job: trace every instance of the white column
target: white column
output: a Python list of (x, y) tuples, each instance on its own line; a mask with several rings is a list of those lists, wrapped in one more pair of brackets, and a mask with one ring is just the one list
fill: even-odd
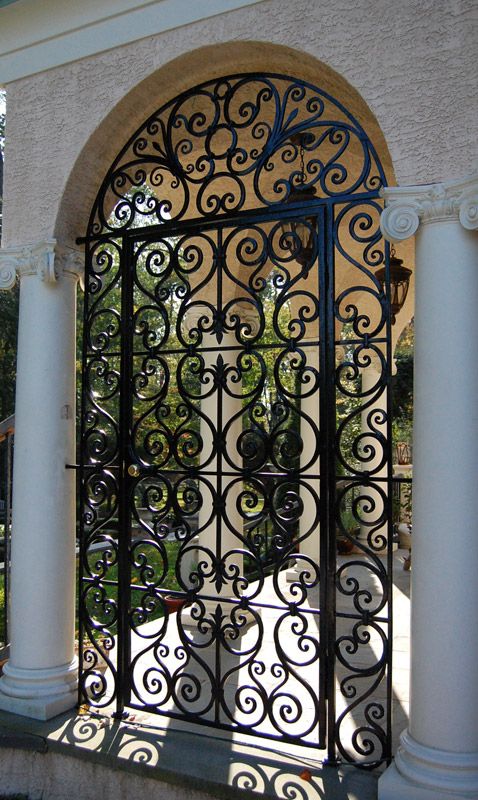
[[(206, 472), (213, 473), (206, 478), (217, 494), (221, 478), (221, 494), (226, 497), (225, 513), (233, 531), (213, 512), (213, 496), (201, 481), (200, 487), (203, 503), (199, 513), (199, 535), (197, 539), (197, 561), (210, 564), (209, 552), (217, 556), (217, 526), (219, 521), (221, 558), (225, 557), (226, 578), (231, 575), (233, 564), (243, 573), (243, 543), (237, 534), (242, 534), (244, 521), (237, 508), (236, 502), (242, 490), (242, 483), (234, 475), (226, 476), (222, 472), (234, 473), (235, 469), (223, 459), (219, 466), (217, 453), (210, 459), (213, 448), (213, 431), (217, 431), (219, 437), (226, 437), (226, 450), (237, 469), (238, 478), (242, 465), (237, 445), (242, 429), (242, 400), (241, 383), (228, 380), (227, 385), (235, 396), (228, 393), (219, 380), (213, 392), (208, 393), (214, 379), (212, 373), (220, 373), (223, 368), (219, 364), (220, 356), (227, 367), (235, 367), (239, 350), (226, 350), (239, 344), (233, 332), (224, 331), (220, 341), (214, 333), (203, 332), (201, 355), (204, 360), (204, 372), (210, 371), (208, 384), (202, 387), (203, 394), (209, 394), (201, 400), (201, 410), (200, 431), (202, 442), (200, 462)], [(229, 579), (218, 591), (214, 584), (215, 573), (211, 578), (206, 578), (201, 594), (227, 598), (234, 597), (233, 584)], [(190, 309), (187, 322), (190, 328), (197, 327), (200, 319), (207, 317), (207, 312), (199, 305)], [(247, 323), (253, 336), (257, 328), (257, 321), (249, 311), (239, 309), (242, 319)], [(197, 624), (194, 613), (189, 621), (187, 613), (182, 613), (182, 624)], [(216, 610), (217, 600), (205, 604), (208, 609)], [(222, 420), (219, 419), (219, 396), (221, 392)], [(222, 611), (227, 614), (227, 606)], [(226, 553), (232, 553), (228, 559)]]
[[(225, 426), (241, 412), (241, 399), (232, 397), (223, 390), (219, 384), (211, 395), (201, 400), (201, 412), (213, 426), (211, 428), (205, 419), (201, 419), (200, 429), (203, 442), (203, 460), (207, 459), (213, 447), (212, 428), (221, 438)], [(221, 557), (234, 550), (242, 549), (242, 543), (216, 514), (211, 518), (212, 511), (211, 496), (202, 495), (204, 503), (199, 514), (199, 555), (202, 547), (217, 555), (217, 524), (221, 527), (220, 537)], [(234, 366), (238, 351), (230, 351), (221, 349), (236, 345), (237, 341), (232, 333), (224, 332), (220, 346), (215, 334), (203, 334), (203, 347), (216, 349), (202, 353), (205, 363), (205, 369), (217, 369), (218, 356), (222, 356), (227, 365)], [(224, 494), (230, 483), (234, 484), (227, 494), (227, 518), (234, 529), (241, 534), (243, 527), (243, 519), (237, 510), (235, 502), (243, 486), (233, 482), (234, 478), (221, 476), (221, 493)], [(239, 416), (229, 428), (226, 445), (226, 449), (233, 461), (238, 462), (237, 442), (242, 430), (242, 420)], [(219, 487), (219, 470), (231, 472), (231, 467), (223, 460), (220, 469), (217, 454), (206, 467), (206, 471), (215, 473), (208, 479), (217, 493)], [(228, 564), (236, 563), (242, 575), (243, 559), (238, 552), (228, 559)], [(233, 586), (228, 582), (222, 586), (219, 595), (225, 597), (233, 597)], [(216, 595), (213, 581), (204, 585), (204, 593)], [(219, 419), (219, 396), (222, 392), (222, 428)], [(237, 393), (241, 384), (234, 384)], [(206, 524), (211, 517), (210, 525)]]
[[(300, 537), (306, 537), (299, 542), (299, 553), (317, 565), (320, 565), (320, 533), (319, 510), (321, 489), (320, 484), (320, 477), (310, 477), (320, 473), (319, 436), (311, 425), (312, 421), (320, 432), (320, 367), (319, 344), (312, 346), (303, 348), (306, 355), (306, 367), (309, 371), (310, 382), (302, 387), (302, 392), (309, 392), (301, 398), (300, 405), (301, 416), (300, 421), (300, 433), (302, 444), (302, 451), (300, 456), (301, 476), (304, 480), (300, 485), (300, 498), (303, 505), (299, 526)], [(307, 562), (299, 558), (287, 571), (286, 576), (288, 582), (296, 581), (302, 572), (307, 569)], [(318, 332), (315, 337), (307, 337), (318, 343)], [(305, 337), (300, 344), (308, 341)]]
[(478, 339), (478, 235), (478, 173), (469, 179), (428, 186), (384, 189), (387, 207), (382, 216), (383, 235), (396, 242), (416, 233), (414, 457), (412, 612), (410, 722), (403, 735), (394, 763), (379, 780), (379, 800), (443, 800), (478, 797), (478, 626), (477, 622), (478, 566), (478, 374), (476, 354)]
[[(384, 357), (383, 363), (377, 353), (373, 353), (370, 365), (364, 368), (362, 372), (362, 402), (365, 407), (373, 397), (373, 403), (362, 410), (361, 423), (362, 434), (371, 434), (362, 438), (362, 447), (369, 448), (373, 454), (372, 458), (363, 465), (365, 470), (372, 474), (370, 484), (362, 488), (362, 494), (366, 498), (362, 503), (360, 514), (363, 521), (360, 533), (360, 539), (365, 546), (376, 546), (378, 542), (382, 541), (385, 550), (388, 537), (388, 529), (387, 522), (377, 527), (377, 521), (387, 510), (382, 494), (387, 495), (387, 485), (386, 481), (388, 469), (386, 457), (386, 447), (382, 447), (376, 436), (381, 433), (387, 439), (387, 387), (383, 381), (386, 370), (386, 362)], [(367, 540), (371, 534), (371, 542)], [(382, 479), (375, 482), (375, 478)], [(373, 504), (373, 510), (369, 510)]]
[[(201, 412), (200, 427), (200, 434), (202, 442), (202, 448), (200, 456), (200, 465), (213, 474), (206, 479), (213, 486), (213, 491), (217, 492), (217, 456), (213, 457), (205, 467), (205, 464), (209, 459), (214, 447), (214, 441), (213, 433), (217, 425), (217, 395), (215, 391), (208, 396), (201, 400), (200, 407)], [(200, 490), (202, 497), (202, 505), (199, 511), (198, 526), (200, 532), (197, 538), (200, 548), (215, 553), (216, 543), (215, 518), (213, 514), (213, 494), (206, 490), (205, 485), (200, 484)], [(212, 372), (208, 375), (209, 381), (203, 388), (208, 390), (214, 380), (212, 373), (213, 368), (216, 362), (217, 354), (212, 351), (208, 350), (201, 353), (204, 363), (204, 370)], [(203, 346), (210, 348), (217, 346), (217, 339), (211, 334), (203, 333)]]
[(0, 288), (10, 288), (18, 275), (20, 279), (20, 304), (17, 367), (13, 493), (11, 600), (11, 642), (10, 657), (0, 681), (0, 709), (40, 719), (47, 719), (73, 706), (76, 702), (77, 664), (74, 655), (75, 593), (75, 472), (64, 468), (66, 464), (75, 462), (75, 370), (76, 288), (79, 266), (77, 252), (55, 254), (55, 240), (0, 252)]

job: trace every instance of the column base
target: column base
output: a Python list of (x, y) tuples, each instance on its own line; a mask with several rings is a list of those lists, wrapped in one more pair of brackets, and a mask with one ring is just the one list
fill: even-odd
[(478, 753), (459, 753), (426, 747), (416, 742), (406, 730), (400, 737), (400, 744), (394, 762), (379, 779), (378, 800), (453, 800), (471, 800), (478, 797)]
[(285, 572), (286, 577), (286, 581), (289, 585), (289, 583), (297, 582), (299, 578), (300, 572), (296, 567), (293, 566), (288, 568)]
[[(285, 574), (286, 584), (300, 582), (302, 575), (302, 581), (307, 573), (312, 573), (316, 570), (320, 562), (318, 555), (317, 560), (313, 563), (317, 565), (316, 567), (311, 564), (307, 565), (306, 563), (290, 565), (281, 575)], [(305, 581), (309, 580), (307, 577)], [(313, 557), (307, 557), (310, 559)]]
[(15, 668), (8, 661), (4, 668), (3, 675), (0, 679), (0, 709), (9, 712), (45, 721), (75, 706), (78, 699), (77, 693), (78, 677), (78, 663), (76, 657), (72, 662), (59, 667), (40, 669), (29, 669)]

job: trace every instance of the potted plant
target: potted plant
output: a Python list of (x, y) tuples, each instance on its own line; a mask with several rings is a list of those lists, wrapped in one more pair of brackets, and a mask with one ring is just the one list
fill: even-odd
[(179, 611), (185, 603), (186, 599), (185, 597), (177, 596), (170, 594), (166, 594), (163, 598), (164, 603), (167, 609), (169, 614), (175, 613)]
[(337, 551), (339, 555), (346, 555), (351, 553), (355, 546), (355, 541), (357, 538), (360, 530), (360, 526), (353, 513), (352, 509), (346, 509), (341, 510), (340, 517), (336, 526), (336, 541)]

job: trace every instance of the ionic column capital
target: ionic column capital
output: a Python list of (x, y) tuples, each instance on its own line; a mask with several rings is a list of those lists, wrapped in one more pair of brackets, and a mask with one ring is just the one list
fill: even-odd
[(56, 245), (55, 250), (55, 263), (61, 274), (67, 273), (73, 275), (78, 281), (82, 290), (84, 290), (85, 257), (82, 251), (73, 249), (62, 245)]
[(184, 317), (184, 322), (185, 328), (188, 334), (192, 331), (201, 329), (212, 325), (213, 311), (208, 305), (197, 302), (196, 303), (187, 307)]
[(370, 359), (370, 362), (363, 372), (366, 374), (368, 368), (370, 372), (373, 372), (379, 375), (385, 372), (386, 368), (386, 357), (383, 353), (376, 351), (369, 352), (365, 351), (366, 356)]
[(478, 229), (478, 171), (465, 179), (412, 187), (388, 187), (381, 190), (381, 196), (385, 199), (386, 207), (381, 216), (381, 230), (387, 241), (398, 242), (404, 240), (415, 234), (421, 224), (459, 220), (462, 226), (468, 230)]
[(254, 305), (244, 300), (237, 303), (230, 309), (229, 316), (229, 324), (232, 317), (239, 317), (241, 325), (244, 326), (243, 336), (244, 334), (246, 338), (254, 338), (258, 335), (260, 328), (260, 317), (258, 312)]
[(83, 257), (80, 251), (76, 251), (57, 244), (55, 238), (41, 242), (0, 249), (0, 289), (11, 289), (17, 280), (30, 275), (37, 275), (45, 284), (55, 284), (63, 274), (68, 273), (73, 274), (82, 284), (84, 269)]

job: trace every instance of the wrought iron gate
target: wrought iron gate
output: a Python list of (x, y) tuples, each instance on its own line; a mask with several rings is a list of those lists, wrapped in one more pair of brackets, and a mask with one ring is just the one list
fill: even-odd
[[(93, 210), (87, 242), (81, 462), (80, 699), (94, 705), (139, 708), (191, 722), (327, 750), (329, 757), (374, 764), (390, 755), (391, 580), (389, 403), (390, 319), (386, 292), (374, 273), (388, 261), (379, 226), (382, 170), (366, 134), (340, 105), (310, 85), (282, 76), (246, 75), (210, 82), (181, 95), (148, 120), (121, 152), (104, 181)], [(354, 548), (353, 555), (337, 555), (337, 546)]]

